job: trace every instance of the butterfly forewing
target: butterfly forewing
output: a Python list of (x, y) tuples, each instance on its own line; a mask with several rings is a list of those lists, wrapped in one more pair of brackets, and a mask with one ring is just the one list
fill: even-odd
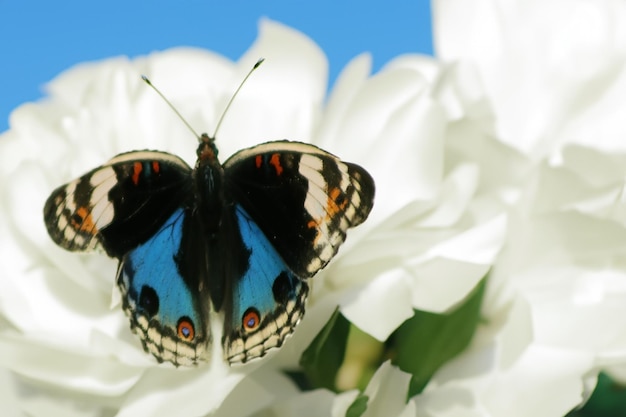
[(262, 144), (236, 153), (224, 165), (228, 188), (237, 202), (247, 211), (274, 246), (285, 262), (300, 278), (309, 278), (325, 266), (336, 253), (345, 239), (347, 229), (363, 222), (371, 210), (375, 193), (373, 178), (361, 166), (341, 161), (335, 156), (312, 145), (296, 142), (280, 141)]
[(118, 155), (105, 164), (93, 170), (73, 181), (54, 190), (44, 205), (44, 218), (50, 237), (60, 246), (71, 251), (89, 251), (101, 248), (105, 250), (109, 256), (119, 258), (155, 233), (165, 220), (192, 195), (190, 181), (191, 170), (187, 164), (179, 158), (170, 154), (154, 151), (137, 151)]

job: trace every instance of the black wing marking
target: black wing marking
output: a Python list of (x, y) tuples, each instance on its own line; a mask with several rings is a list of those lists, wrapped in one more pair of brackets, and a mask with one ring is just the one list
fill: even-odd
[(106, 163), (75, 180), (58, 188), (52, 192), (44, 207), (44, 219), (49, 234), (54, 242), (66, 249), (73, 251), (90, 251), (103, 248), (109, 256), (119, 258), (155, 233), (173, 212), (192, 196), (191, 169), (182, 159), (167, 153), (155, 151), (135, 151), (118, 155)]
[(238, 152), (224, 163), (225, 179), (233, 200), (244, 208), (254, 220), (292, 271), (301, 278), (311, 277), (329, 262), (345, 239), (347, 230), (362, 223), (368, 216), (373, 206), (375, 188), (373, 178), (360, 166), (342, 161), (335, 156), (312, 145), (297, 142), (279, 141), (262, 144)]

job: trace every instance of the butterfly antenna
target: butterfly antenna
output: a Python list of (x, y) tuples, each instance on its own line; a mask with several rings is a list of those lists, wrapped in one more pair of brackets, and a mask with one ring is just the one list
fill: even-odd
[(141, 77), (143, 81), (151, 87), (166, 103), (194, 135), (194, 136), (200, 140), (200, 136), (180, 113), (173, 105), (161, 92), (157, 87), (153, 85), (146, 75), (142, 75)]
[(224, 110), (218, 122), (211, 138), (215, 138), (218, 131), (223, 121), (225, 116), (234, 100), (237, 95), (247, 80), (256, 69), (264, 62), (264, 58), (260, 58), (254, 65), (242, 81), (234, 93), (231, 97)]

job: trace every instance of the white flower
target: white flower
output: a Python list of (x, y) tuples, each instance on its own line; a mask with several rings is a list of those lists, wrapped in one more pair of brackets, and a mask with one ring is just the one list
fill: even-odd
[[(400, 57), (372, 78), (369, 56), (357, 57), (344, 71), (325, 106), (327, 66), (323, 53), (306, 37), (278, 24), (265, 21), (258, 40), (237, 64), (200, 49), (175, 49), (131, 61), (121, 58), (81, 65), (57, 77), (48, 87), (49, 99), (18, 108), (11, 116), (11, 129), (0, 138), (1, 202), (0, 228), (2, 275), (0, 282), (0, 366), (13, 372), (21, 412), (37, 415), (87, 415), (113, 409), (119, 415), (200, 415), (215, 412), (247, 415), (299, 392), (278, 370), (281, 365), (293, 365), (339, 303), (342, 313), (365, 331), (382, 340), (413, 314), (414, 307), (443, 313), (461, 302), (490, 268), (503, 241), (506, 222), (503, 209), (517, 175), (517, 156), (490, 138), (492, 119), (480, 90), (472, 87), (472, 72), (462, 67), (440, 65), (430, 58)], [(238, 150), (272, 138), (309, 141), (366, 168), (376, 180), (377, 198), (370, 220), (352, 232), (336, 260), (315, 280), (308, 312), (292, 339), (277, 353), (249, 367), (229, 368), (221, 362), (185, 371), (158, 364), (142, 350), (119, 307), (110, 305), (116, 263), (102, 256), (69, 254), (51, 243), (42, 221), (42, 205), (52, 189), (124, 151), (149, 148), (174, 153), (193, 163), (196, 140), (165, 104), (138, 77), (146, 73), (194, 127), (213, 129), (229, 97), (252, 64), (261, 56), (267, 59), (238, 96), (225, 119), (217, 138), (222, 159)], [(371, 380), (372, 410), (387, 406), (378, 381)], [(499, 155), (512, 163), (495, 181), (490, 174), (499, 167), (490, 156)], [(415, 407), (401, 403), (398, 409), (410, 414)], [(397, 374), (384, 364), (379, 375)], [(335, 407), (349, 406), (345, 399)]]

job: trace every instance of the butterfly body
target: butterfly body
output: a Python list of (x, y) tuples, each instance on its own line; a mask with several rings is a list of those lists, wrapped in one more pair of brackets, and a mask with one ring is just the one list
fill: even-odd
[[(328, 263), (344, 240), (347, 229), (364, 221), (373, 206), (374, 182), (362, 167), (341, 161), (337, 157), (311, 145), (286, 141), (270, 142), (239, 151), (221, 165), (213, 138), (202, 134), (197, 152), (198, 159), (193, 170), (177, 156), (157, 151), (136, 151), (118, 155), (102, 166), (53, 191), (44, 208), (44, 217), (50, 236), (60, 246), (73, 251), (102, 250), (120, 261), (116, 280), (122, 295), (122, 306), (145, 349), (159, 360), (181, 365), (192, 365), (209, 359), (215, 342), (221, 343), (225, 360), (231, 363), (242, 363), (264, 355), (269, 349), (280, 346), (302, 318), (309, 288), (307, 280)], [(212, 320), (223, 319), (221, 340), (214, 340)]]

